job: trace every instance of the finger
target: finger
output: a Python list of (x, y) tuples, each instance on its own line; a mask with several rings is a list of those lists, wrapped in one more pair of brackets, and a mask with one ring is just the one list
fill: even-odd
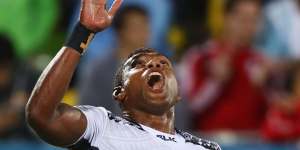
[(92, 2), (92, 0), (81, 0), (81, 8), (80, 12), (85, 11), (83, 10), (88, 10)]
[(91, 0), (95, 3), (93, 4), (101, 5), (105, 5), (107, 0)]
[(86, 7), (86, 4), (89, 3), (90, 0), (81, 0), (81, 10)]
[(112, 5), (108, 13), (109, 13), (109, 16), (114, 17), (116, 13), (120, 7), (123, 1), (124, 0), (115, 0)]

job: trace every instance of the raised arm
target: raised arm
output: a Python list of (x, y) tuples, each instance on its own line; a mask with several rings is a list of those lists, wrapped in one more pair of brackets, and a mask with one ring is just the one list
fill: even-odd
[(71, 79), (75, 69), (80, 59), (81, 54), (91, 40), (94, 34), (101, 31), (110, 26), (113, 17), (121, 4), (122, 0), (115, 0), (110, 10), (106, 10), (106, 0), (82, 0), (82, 7), (80, 17), (80, 24), (75, 29), (69, 41), (56, 55), (51, 62), (50, 62), (41, 75), (32, 93), (26, 108), (26, 113), (27, 121), (30, 126), (42, 139), (51, 144), (64, 147), (74, 143), (79, 139), (86, 129), (87, 123), (86, 117), (77, 108), (61, 103), (62, 98), (69, 85)]

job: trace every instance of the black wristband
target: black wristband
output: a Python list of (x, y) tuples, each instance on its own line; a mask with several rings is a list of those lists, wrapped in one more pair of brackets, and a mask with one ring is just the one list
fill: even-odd
[(93, 38), (95, 34), (94, 32), (88, 29), (80, 23), (77, 23), (71, 34), (68, 39), (66, 43), (65, 42), (65, 46), (70, 47), (74, 49), (80, 53), (82, 55), (86, 50), (89, 44)]

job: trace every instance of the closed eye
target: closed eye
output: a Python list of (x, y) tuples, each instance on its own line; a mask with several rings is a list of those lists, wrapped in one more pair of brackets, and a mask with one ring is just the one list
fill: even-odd
[(140, 67), (144, 66), (145, 63), (142, 61), (138, 59), (137, 60), (133, 60), (133, 61), (130, 66), (132, 68)]

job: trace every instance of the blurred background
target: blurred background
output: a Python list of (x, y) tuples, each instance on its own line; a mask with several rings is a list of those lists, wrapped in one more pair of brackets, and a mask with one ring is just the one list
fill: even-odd
[[(217, 141), (224, 150), (300, 150), (300, 0), (128, 0), (124, 0), (124, 4), (115, 19), (112, 27), (96, 36), (82, 60), (75, 74), (69, 89), (65, 95), (64, 102), (73, 105), (88, 105), (103, 106), (115, 113), (121, 113), (118, 105), (111, 97), (114, 72), (120, 64), (133, 49), (144, 47), (152, 47), (170, 58), (173, 62), (180, 85), (182, 100), (176, 107), (176, 122), (177, 128), (186, 130), (207, 139)], [(0, 0), (0, 150), (53, 150), (60, 149), (47, 145), (34, 136), (24, 121), (24, 108), (30, 93), (40, 73), (64, 43), (73, 26), (77, 22), (80, 6), (80, 0)], [(108, 0), (110, 5), (113, 0)]]

